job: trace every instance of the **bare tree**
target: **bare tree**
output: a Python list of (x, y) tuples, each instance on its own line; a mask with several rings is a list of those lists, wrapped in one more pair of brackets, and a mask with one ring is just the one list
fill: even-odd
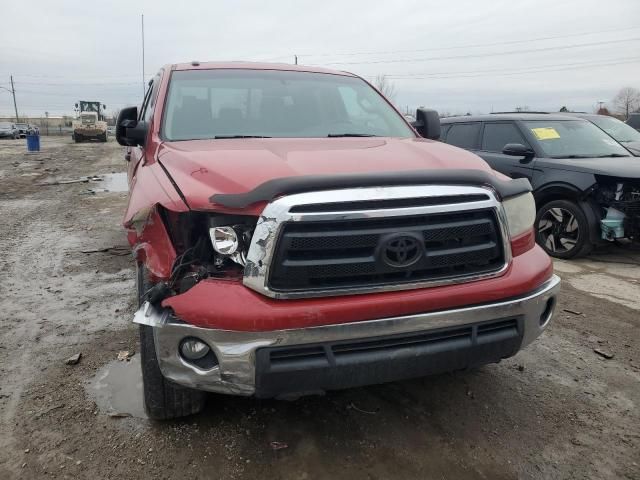
[(374, 84), (379, 91), (389, 100), (393, 102), (395, 98), (397, 92), (394, 84), (390, 81), (386, 75), (377, 75)]
[(614, 98), (613, 102), (618, 112), (624, 115), (626, 120), (628, 118), (630, 113), (634, 111), (640, 107), (640, 92), (638, 89), (631, 87), (623, 87)]

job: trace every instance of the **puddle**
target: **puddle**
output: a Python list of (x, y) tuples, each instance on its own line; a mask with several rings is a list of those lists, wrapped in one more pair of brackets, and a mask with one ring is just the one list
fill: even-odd
[(96, 177), (92, 177), (91, 182), (95, 187), (89, 190), (94, 193), (113, 192), (128, 192), (128, 187), (127, 172), (120, 172), (118, 173), (106, 174), (100, 175)]
[(94, 399), (100, 411), (106, 415), (117, 416), (129, 416), (141, 418), (147, 418), (143, 407), (143, 389), (139, 354), (135, 354), (128, 362), (115, 360), (103, 366), (89, 382), (86, 389), (90, 397)]

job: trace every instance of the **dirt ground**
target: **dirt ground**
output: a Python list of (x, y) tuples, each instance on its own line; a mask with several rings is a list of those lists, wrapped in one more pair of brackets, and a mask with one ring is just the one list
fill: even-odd
[[(290, 402), (210, 396), (206, 412), (185, 420), (154, 424), (141, 414), (137, 330), (130, 321), (135, 308), (133, 265), (120, 224), (127, 196), (99, 182), (38, 185), (47, 182), (125, 171), (122, 149), (111, 139), (107, 144), (73, 144), (69, 138), (44, 138), (40, 155), (25, 155), (24, 141), (0, 141), (0, 472), (0, 478), (167, 478), (372, 479), (401, 478), (472, 479), (560, 478), (640, 479), (640, 249), (612, 246), (579, 261), (555, 263), (564, 281), (557, 314), (548, 332), (514, 358), (475, 370), (385, 385), (342, 391)], [(83, 354), (78, 365), (65, 365), (65, 360), (77, 352)], [(115, 360), (120, 351), (135, 352), (129, 362)]]

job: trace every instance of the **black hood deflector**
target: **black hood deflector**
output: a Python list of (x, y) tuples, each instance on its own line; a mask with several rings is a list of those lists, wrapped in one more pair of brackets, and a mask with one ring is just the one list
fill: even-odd
[(216, 194), (209, 197), (210, 202), (229, 208), (245, 208), (257, 202), (270, 201), (278, 196), (312, 191), (336, 189), (382, 186), (425, 185), (453, 185), (490, 186), (503, 199), (524, 193), (531, 192), (532, 188), (529, 180), (524, 178), (514, 179), (500, 179), (490, 172), (481, 170), (419, 170), (417, 171), (384, 172), (344, 175), (324, 175), (298, 176), (274, 179), (268, 181), (245, 193), (229, 194)]

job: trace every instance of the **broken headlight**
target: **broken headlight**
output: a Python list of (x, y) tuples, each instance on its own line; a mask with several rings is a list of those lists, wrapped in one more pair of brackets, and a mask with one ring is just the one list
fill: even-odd
[(216, 217), (214, 223), (220, 223), (222, 220), (227, 225), (214, 225), (210, 224), (209, 231), (209, 235), (212, 246), (216, 254), (217, 263), (221, 263), (228, 259), (242, 266), (246, 264), (246, 257), (255, 225), (255, 220), (251, 221), (246, 221), (235, 223), (233, 218)]
[(516, 237), (526, 232), (532, 228), (535, 220), (536, 212), (535, 202), (532, 193), (527, 193), (504, 200), (503, 205), (507, 220), (509, 232), (511, 238)]

